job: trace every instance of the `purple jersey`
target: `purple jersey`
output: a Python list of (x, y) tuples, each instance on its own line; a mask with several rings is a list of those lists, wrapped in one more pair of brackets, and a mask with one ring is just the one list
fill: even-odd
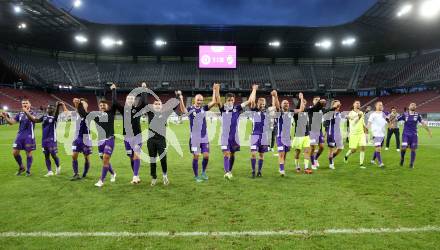
[(253, 112), (252, 115), (252, 123), (253, 121), (252, 134), (255, 135), (261, 135), (265, 132), (267, 132), (267, 126), (270, 125), (268, 119), (266, 119), (267, 117), (267, 113), (264, 111), (260, 111), (260, 110), (255, 108), (255, 109), (250, 110)]
[[(33, 139), (35, 138), (34, 131), (35, 125), (32, 121), (28, 119), (27, 115), (23, 112), (18, 112), (20, 113), (17, 113), (15, 117), (14, 116), (15, 121), (19, 122), (19, 129), (17, 135), (17, 137), (28, 137)], [(33, 115), (35, 114), (31, 111), (30, 114)]]
[(199, 108), (192, 106), (187, 108), (189, 116), (190, 126), (190, 138), (192, 142), (196, 145), (200, 144), (201, 143), (208, 143), (207, 125), (206, 122), (206, 113), (209, 109), (208, 105), (206, 105)]
[(87, 126), (86, 118), (82, 118), (77, 112), (76, 114), (76, 135), (75, 139), (83, 139), (85, 134), (87, 138), (89, 134), (90, 134), (88, 124)]
[(293, 119), (293, 116), (291, 112), (281, 112), (280, 116), (277, 119), (277, 143), (279, 147), (283, 145), (288, 146), (292, 145), (291, 144), (291, 131)]
[(57, 121), (55, 117), (54, 116), (44, 115), (41, 118), (42, 124), (42, 128), (43, 132), (42, 135), (42, 139), (43, 141), (47, 141), (56, 142), (56, 127)]
[(416, 135), (417, 137), (417, 125), (422, 122), (422, 118), (421, 115), (415, 112), (413, 113), (415, 114), (405, 113), (403, 114), (398, 117), (398, 121), (404, 121), (404, 124), (403, 135), (409, 135), (407, 136)]
[(235, 144), (239, 145), (238, 127), (239, 123), (239, 119), (240, 115), (243, 110), (242, 106), (240, 105), (234, 105), (233, 107), (228, 109), (224, 106), (220, 108), (222, 124), (222, 134), (221, 139), (222, 145), (228, 145), (228, 142), (235, 142)]

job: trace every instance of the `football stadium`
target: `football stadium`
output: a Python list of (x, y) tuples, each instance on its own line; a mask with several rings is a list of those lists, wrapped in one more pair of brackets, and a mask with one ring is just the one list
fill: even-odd
[(0, 5), (0, 249), (353, 249), (439, 249), (440, 239), (440, 155), (440, 0), (332, 0), (298, 1), (264, 0), (214, 1), (190, 0), (179, 1), (1, 0)]

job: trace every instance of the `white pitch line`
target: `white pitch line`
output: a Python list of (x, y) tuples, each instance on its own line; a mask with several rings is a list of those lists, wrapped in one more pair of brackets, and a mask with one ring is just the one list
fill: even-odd
[(322, 235), (337, 235), (378, 234), (418, 233), (431, 232), (440, 232), (440, 227), (436, 226), (426, 226), (411, 228), (406, 227), (394, 228), (372, 228), (342, 229), (305, 230), (270, 231), (248, 231), (200, 232), (167, 232), (163, 231), (141, 232), (43, 232), (0, 232), (0, 238), (18, 238), (25, 237), (48, 238), (69, 238), (92, 237), (130, 238), (141, 237), (194, 237), (263, 237), (286, 236)]

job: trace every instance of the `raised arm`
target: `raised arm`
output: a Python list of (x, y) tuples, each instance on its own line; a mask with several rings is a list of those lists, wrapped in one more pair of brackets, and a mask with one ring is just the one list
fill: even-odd
[(110, 88), (112, 91), (112, 109), (115, 110), (116, 110), (122, 114), (124, 114), (124, 106), (119, 103), (117, 99), (117, 88), (115, 84), (113, 83), (110, 87)]
[(252, 106), (250, 107), (255, 106), (256, 98), (256, 93), (258, 89), (258, 85), (254, 84), (252, 87), (252, 90), (250, 95), (247, 101), (246, 101), (241, 104), (242, 108), (246, 107), (246, 106), (250, 105)]
[(88, 114), (87, 111), (85, 111), (84, 105), (88, 105), (83, 101), (81, 101), (78, 105), (78, 106), (77, 110), (79, 115), (81, 116), (79, 117), (86, 118)]
[(219, 90), (220, 88), (220, 84), (214, 83), (213, 87), (212, 98), (210, 103), (208, 103), (208, 109), (210, 109), (217, 104), (220, 108), (221, 103)]
[(177, 95), (179, 100), (179, 104), (180, 112), (184, 114), (187, 114), (188, 112), (187, 108), (185, 107), (184, 98), (181, 91), (179, 89), (177, 92), (176, 90), (176, 95)]
[(272, 99), (272, 106), (275, 107), (276, 111), (279, 111), (280, 109), (280, 104), (279, 99), (277, 93), (276, 89), (275, 91), (274, 89), (271, 93)]
[(9, 117), (9, 115), (5, 112), (1, 112), (0, 115), (2, 117), (6, 120), (9, 125), (13, 125), (13, 124), (17, 123), (17, 120), (13, 118)]
[(294, 109), (294, 113), (300, 113), (304, 111), (305, 109), (305, 103), (303, 93), (300, 92), (298, 95), (300, 103), (300, 105), (299, 109)]

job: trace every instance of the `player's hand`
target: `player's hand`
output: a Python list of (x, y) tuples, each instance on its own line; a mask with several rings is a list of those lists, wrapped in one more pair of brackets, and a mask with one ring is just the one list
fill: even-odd
[(323, 106), (324, 105), (327, 103), (326, 99), (321, 99), (320, 102)]
[(80, 103), (80, 99), (78, 98), (74, 98), (73, 101), (74, 104), (79, 104)]
[(116, 85), (113, 83), (110, 87), (111, 91), (112, 90), (116, 89)]
[(259, 85), (257, 84), (253, 84), (252, 87), (253, 90), (258, 90)]
[(142, 82), (141, 87), (143, 88), (147, 88), (147, 84), (144, 82)]
[(277, 92), (278, 91), (274, 90), (271, 92), (271, 96), (277, 97), (275, 96), (277, 96)]
[(5, 118), (6, 118), (5, 112), (0, 112), (0, 117)]
[(298, 95), (299, 99), (304, 99), (304, 96), (302, 92), (301, 91)]

